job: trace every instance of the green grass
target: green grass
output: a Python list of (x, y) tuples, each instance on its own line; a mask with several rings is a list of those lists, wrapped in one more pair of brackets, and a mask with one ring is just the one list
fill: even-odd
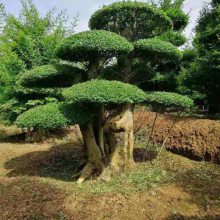
[(118, 193), (130, 195), (132, 193), (144, 190), (148, 190), (161, 184), (163, 178), (166, 178), (166, 171), (159, 168), (153, 168), (152, 165), (144, 164), (142, 165), (137, 165), (136, 169), (132, 171), (126, 172), (123, 174), (117, 177), (113, 177), (110, 181), (107, 182), (103, 181), (88, 181), (81, 185), (77, 185), (78, 189), (82, 192), (101, 193)]

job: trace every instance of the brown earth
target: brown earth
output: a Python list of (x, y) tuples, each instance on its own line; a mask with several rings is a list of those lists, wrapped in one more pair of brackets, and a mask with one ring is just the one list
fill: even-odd
[[(136, 113), (135, 118), (136, 142), (134, 154), (136, 165), (135, 169), (111, 180), (109, 183), (93, 179), (78, 186), (75, 181), (79, 171), (85, 164), (86, 159), (83, 153), (79, 134), (67, 137), (63, 140), (55, 139), (47, 143), (32, 144), (14, 140), (11, 143), (10, 138), (0, 142), (0, 220), (86, 220), (100, 220), (104, 219), (125, 220), (220, 220), (220, 165), (202, 161), (195, 161), (172, 153), (162, 149), (157, 150), (151, 146), (145, 149), (148, 136), (153, 120), (153, 113), (146, 112), (142, 114)], [(194, 135), (207, 143), (211, 140), (213, 150), (218, 139), (219, 123), (209, 120), (200, 120), (181, 117), (178, 121), (172, 134), (172, 138), (178, 138), (183, 137), (185, 144), (192, 139), (187, 138), (187, 134)], [(158, 143), (162, 143), (168, 129), (173, 119), (170, 115), (163, 116), (159, 115), (154, 136)], [(14, 128), (3, 128), (5, 136), (19, 132)], [(196, 142), (201, 144), (204, 149), (209, 149), (199, 142), (192, 141), (192, 148)], [(169, 138), (167, 143), (180, 143)], [(196, 155), (204, 154), (203, 151), (197, 150)], [(208, 127), (198, 127), (205, 122)], [(215, 130), (206, 137), (210, 130)]]
[[(137, 163), (136, 168), (131, 172), (111, 180), (110, 182), (104, 182), (95, 180), (86, 182), (79, 187), (74, 181), (74, 174), (83, 158), (80, 152), (80, 147), (71, 142), (64, 142), (49, 144), (0, 143), (0, 220), (7, 220), (11, 219), (22, 220), (40, 220), (48, 219), (85, 220), (83, 219), (94, 220), (110, 219), (117, 220), (145, 220), (208, 219), (216, 220), (220, 219), (220, 170), (219, 166), (206, 162), (193, 161), (166, 151), (162, 151), (159, 159), (155, 160), (155, 155), (147, 158), (147, 161)], [(144, 149), (135, 148), (135, 158), (139, 158), (144, 151)]]
[[(195, 159), (206, 160), (210, 160), (216, 162), (220, 162), (220, 122), (212, 120), (206, 119), (200, 119), (189, 117), (178, 117), (177, 121), (170, 134), (165, 144), (165, 147), (177, 153), (182, 154), (191, 158)], [(153, 142), (161, 145), (168, 134), (174, 120), (175, 120), (175, 116), (167, 114), (163, 115), (159, 114), (157, 118), (154, 131), (150, 139)], [(135, 114), (135, 123), (137, 128), (145, 128), (149, 136), (153, 123), (156, 113), (144, 111), (140, 111)]]

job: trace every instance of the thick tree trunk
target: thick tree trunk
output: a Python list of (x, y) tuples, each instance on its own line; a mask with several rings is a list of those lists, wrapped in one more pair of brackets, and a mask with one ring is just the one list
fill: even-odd
[(99, 66), (99, 62), (100, 64), (99, 60), (95, 59), (95, 60), (90, 61), (88, 68), (87, 74), (88, 72), (87, 80), (89, 80), (96, 79), (98, 74)]
[[(109, 156), (109, 161), (108, 165), (104, 169), (100, 178), (105, 180), (109, 180), (112, 176), (117, 175), (134, 166), (133, 149), (133, 106), (130, 104), (125, 104), (121, 113), (121, 114), (116, 116), (109, 121), (105, 126), (105, 130), (109, 147), (110, 147), (111, 152)], [(124, 132), (124, 144), (121, 144), (117, 142), (116, 134), (121, 132)]]
[(100, 148), (102, 156), (104, 162), (106, 162), (106, 156), (104, 148), (104, 123), (103, 125), (104, 121), (104, 104), (101, 104), (100, 109), (98, 121), (98, 144)]
[(27, 131), (25, 137), (25, 141), (28, 142), (32, 142), (32, 133), (31, 128), (27, 128)]
[(77, 183), (81, 183), (87, 178), (93, 174), (93, 172), (95, 172), (99, 173), (102, 171), (103, 167), (102, 157), (100, 149), (96, 142), (93, 130), (93, 126), (91, 122), (83, 127), (81, 127), (82, 137), (83, 135), (85, 145), (86, 145), (88, 157), (88, 161), (86, 165), (83, 169), (79, 178), (77, 181)]
[[(88, 158), (88, 162), (82, 171), (80, 176), (77, 182), (82, 183), (86, 179), (94, 174), (92, 173), (101, 174), (99, 179), (109, 180), (113, 176), (118, 175), (128, 169), (132, 168), (134, 164), (133, 153), (133, 141), (134, 143), (133, 134), (133, 105), (129, 104), (124, 104), (118, 108), (117, 114), (113, 117), (103, 125), (103, 114), (104, 110), (102, 105), (99, 117), (98, 126), (98, 139), (94, 134), (94, 122), (91, 122), (85, 126), (81, 128), (82, 135), (86, 146)], [(123, 133), (124, 135), (124, 142), (118, 141), (118, 136)]]

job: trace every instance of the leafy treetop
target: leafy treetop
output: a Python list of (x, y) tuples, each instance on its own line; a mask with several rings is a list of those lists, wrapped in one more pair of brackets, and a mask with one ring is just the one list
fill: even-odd
[(186, 15), (182, 9), (174, 8), (176, 9), (172, 8), (170, 8), (166, 10), (166, 13), (168, 17), (172, 20), (173, 26), (173, 30), (175, 31), (179, 31), (184, 29), (187, 25), (189, 21), (189, 16), (187, 14)]
[(143, 39), (136, 42), (134, 44), (136, 56), (144, 57), (148, 57), (152, 59), (155, 59), (155, 57), (170, 61), (174, 60), (178, 60), (181, 59), (182, 55), (182, 54), (175, 46), (168, 42), (153, 38), (151, 39)]
[[(132, 41), (145, 38), (153, 37), (171, 29), (172, 27), (172, 22), (168, 16), (163, 12), (147, 3), (134, 1), (136, 2), (126, 1), (121, 2), (117, 2), (107, 6), (105, 6), (93, 14), (89, 22), (90, 29), (102, 29), (114, 32), (119, 34), (123, 36)], [(132, 27), (134, 29), (129, 31), (128, 27)]]
[(102, 30), (94, 30), (90, 31), (87, 31), (76, 34), (66, 39), (61, 43), (57, 49), (56, 53), (58, 57), (64, 60), (75, 61), (89, 61), (98, 58), (110, 58), (116, 56), (120, 54), (127, 54), (133, 50), (133, 46), (124, 38), (114, 33), (108, 31)]
[(74, 75), (85, 72), (84, 71), (84, 70), (77, 65), (69, 65), (68, 68), (64, 68), (60, 67), (60, 71), (56, 69), (53, 65), (45, 65), (37, 67), (36, 67), (30, 70), (28, 70), (24, 73), (22, 73), (19, 79), (19, 83), (23, 86), (28, 87), (46, 88), (50, 87), (67, 87), (72, 85), (74, 81)]
[(97, 80), (93, 80), (77, 84), (71, 87), (64, 90), (63, 95), (67, 102), (74, 103), (114, 103), (118, 104), (127, 103), (140, 103), (144, 101), (145, 99), (145, 93), (141, 90), (135, 86), (117, 81)]
[[(54, 50), (57, 44), (59, 44), (62, 40), (64, 38), (74, 33), (76, 22), (75, 18), (71, 19), (67, 16), (65, 11), (58, 11), (54, 8), (48, 11), (42, 16), (39, 11), (34, 4), (32, 0), (21, 0), (21, 9), (19, 13), (18, 17), (11, 14), (6, 13), (4, 17), (4, 21), (2, 26), (1, 41), (10, 47), (18, 56), (24, 63), (27, 69), (31, 69), (32, 67), (46, 64), (50, 62), (55, 57)], [(66, 22), (70, 23), (67, 28)]]
[(19, 115), (16, 121), (16, 125), (20, 127), (25, 127), (44, 128), (55, 128), (62, 127), (67, 125), (67, 121), (64, 115), (60, 112), (58, 103), (50, 103), (46, 105), (41, 105), (33, 108)]
[(193, 106), (193, 100), (189, 98), (186, 96), (180, 95), (176, 93), (168, 92), (148, 92), (146, 95), (146, 103), (158, 106), (167, 107), (174, 107), (185, 108), (189, 108)]
[(185, 36), (180, 32), (168, 31), (157, 37), (155, 37), (155, 38), (165, 41), (169, 42), (178, 47), (181, 46), (186, 43), (187, 40)]
[(85, 107), (80, 107), (76, 105), (69, 105), (64, 103), (60, 103), (54, 102), (56, 103), (49, 103), (45, 105), (43, 105), (37, 106), (23, 113), (19, 116), (18, 117), (16, 121), (16, 125), (20, 127), (27, 127), (42, 128), (46, 129), (51, 128), (55, 128), (64, 127), (69, 125), (80, 124), (84, 124), (88, 122), (93, 117), (94, 113), (94, 112), (90, 106), (90, 108), (89, 112)]

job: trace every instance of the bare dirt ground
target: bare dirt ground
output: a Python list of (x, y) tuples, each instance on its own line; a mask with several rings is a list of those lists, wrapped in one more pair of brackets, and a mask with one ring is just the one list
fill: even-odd
[[(169, 149), (175, 152), (189, 157), (195, 159), (206, 160), (215, 162), (220, 163), (220, 122), (218, 121), (206, 119), (201, 119), (190, 117), (178, 117), (177, 121), (168, 138), (165, 145), (167, 149)], [(165, 115), (159, 114), (157, 118), (154, 131), (150, 139), (155, 143), (162, 144), (170, 129), (174, 120), (175, 120), (175, 116), (167, 114)], [(141, 126), (146, 128), (148, 136), (153, 124), (156, 113), (144, 111), (140, 111), (135, 114), (135, 119), (137, 126)]]
[(75, 182), (76, 175), (85, 163), (85, 157), (81, 150), (80, 143), (76, 142), (71, 136), (65, 139), (41, 144), (28, 144), (21, 141), (5, 141), (0, 143), (0, 220), (18, 219), (19, 220), (27, 219), (34, 220), (53, 219), (82, 220), (86, 219), (91, 220), (107, 219), (124, 220), (147, 220), (164, 220), (185, 219), (189, 220), (200, 219), (220, 220), (220, 169), (219, 165), (208, 162), (194, 161), (159, 148), (154, 148), (151, 146), (145, 151), (146, 141), (136, 140), (136, 148), (134, 154), (137, 164), (135, 169), (120, 176), (114, 178), (109, 182), (103, 182), (95, 180), (88, 181), (81, 185), (77, 185)]

